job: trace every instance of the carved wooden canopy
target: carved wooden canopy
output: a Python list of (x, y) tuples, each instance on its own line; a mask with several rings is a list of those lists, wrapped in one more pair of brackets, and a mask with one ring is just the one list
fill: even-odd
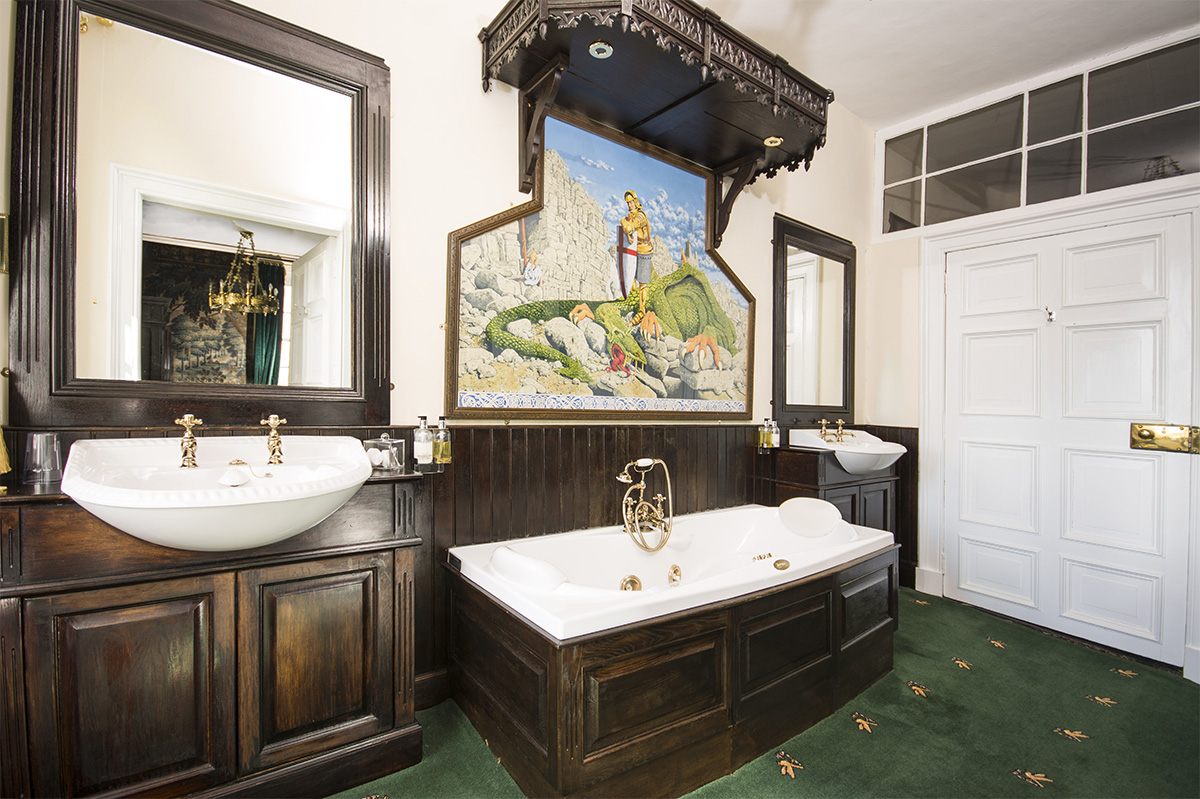
[[(522, 91), (522, 190), (530, 190), (540, 142), (540, 121), (551, 102), (734, 179), (724, 211), (741, 188), (759, 175), (774, 176), (779, 169), (807, 165), (825, 141), (827, 108), (834, 95), (722, 22), (716, 14), (688, 0), (511, 0), (482, 32), (484, 89), (497, 79)], [(594, 45), (611, 50), (608, 58), (597, 58), (588, 51)], [(766, 146), (765, 139), (783, 139), (779, 146)]]

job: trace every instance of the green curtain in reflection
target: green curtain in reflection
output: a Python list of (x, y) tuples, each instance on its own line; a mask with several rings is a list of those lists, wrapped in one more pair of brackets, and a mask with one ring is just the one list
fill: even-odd
[[(274, 385), (278, 383), (281, 357), (282, 325), (283, 312), (271, 314), (249, 314), (247, 321), (247, 384)], [(282, 303), (285, 272), (283, 265), (260, 262), (259, 270), (262, 286), (273, 285), (278, 291)]]

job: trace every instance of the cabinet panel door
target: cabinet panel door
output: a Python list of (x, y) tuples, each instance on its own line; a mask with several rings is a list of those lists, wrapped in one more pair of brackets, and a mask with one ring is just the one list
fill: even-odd
[(860, 520), (860, 493), (859, 486), (851, 486), (821, 490), (821, 498), (831, 503), (837, 507), (844, 520), (852, 524), (863, 524)]
[(859, 524), (868, 527), (886, 530), (895, 533), (894, 514), (895, 505), (893, 496), (894, 490), (894, 482), (881, 482), (861, 485), (861, 514)]
[(393, 632), (392, 553), (373, 553), (245, 571), (238, 574), (239, 630), (239, 766), (244, 775), (378, 734), (392, 727), (394, 706), (392, 678)]
[(78, 796), (110, 791), (147, 792), (167, 796), (189, 793), (231, 779), (234, 762), (234, 595), (232, 574), (196, 577), (34, 598), (25, 601), (26, 679), (32, 790), (35, 795)]

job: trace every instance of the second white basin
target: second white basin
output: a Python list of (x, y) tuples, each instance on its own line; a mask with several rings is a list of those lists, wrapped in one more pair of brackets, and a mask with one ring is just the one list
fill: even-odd
[(884, 441), (873, 435), (861, 430), (845, 430), (842, 442), (822, 440), (818, 429), (793, 429), (789, 430), (789, 445), (833, 451), (841, 467), (851, 474), (866, 474), (884, 469), (893, 464), (907, 451), (905, 447), (897, 443)]
[(283, 436), (283, 464), (267, 465), (268, 453), (264, 436), (218, 436), (197, 438), (197, 468), (181, 468), (180, 438), (83, 440), (73, 443), (62, 477), (61, 490), (96, 517), (137, 538), (171, 548), (204, 551), (241, 550), (275, 543), (307, 530), (327, 518), (354, 495), (373, 470), (361, 442), (352, 437), (296, 436)]

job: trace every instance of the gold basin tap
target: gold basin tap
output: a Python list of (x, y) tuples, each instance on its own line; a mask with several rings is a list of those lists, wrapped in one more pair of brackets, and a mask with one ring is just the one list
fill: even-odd
[[(629, 484), (622, 501), (622, 511), (624, 530), (638, 547), (648, 552), (655, 552), (663, 548), (669, 538), (673, 522), (673, 500), (669, 471), (666, 464), (661, 459), (641, 458), (629, 462), (615, 478), (620, 482)], [(646, 487), (645, 474), (653, 470), (656, 465), (662, 466), (666, 479), (667, 495), (655, 494), (652, 501), (645, 499), (644, 494)], [(657, 543), (651, 544), (645, 536), (657, 533)]]
[(267, 443), (269, 454), (268, 465), (283, 464), (282, 455), (282, 444), (280, 435), (278, 431), (279, 426), (287, 423), (287, 419), (281, 419), (277, 414), (271, 414), (267, 418), (260, 421), (260, 425), (266, 425), (270, 427)]
[(180, 418), (176, 419), (174, 423), (184, 427), (185, 433), (181, 441), (181, 451), (182, 455), (181, 468), (196, 468), (197, 441), (192, 431), (193, 427), (203, 425), (203, 420), (195, 417), (190, 413), (186, 413)]

